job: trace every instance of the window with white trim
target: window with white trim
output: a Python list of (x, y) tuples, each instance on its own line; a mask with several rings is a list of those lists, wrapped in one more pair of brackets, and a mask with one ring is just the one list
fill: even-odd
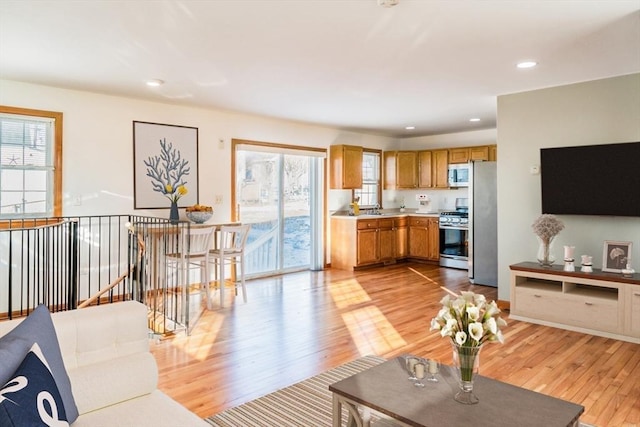
[(379, 150), (371, 151), (365, 149), (363, 153), (362, 170), (363, 183), (361, 189), (355, 189), (353, 192), (354, 197), (359, 197), (359, 205), (362, 207), (370, 207), (381, 206), (381, 185), (380, 181), (381, 171), (381, 166), (380, 162), (381, 154)]
[(0, 106), (0, 219), (8, 219), (30, 217), (48, 217), (61, 215), (61, 136), (62, 114), (60, 113)]

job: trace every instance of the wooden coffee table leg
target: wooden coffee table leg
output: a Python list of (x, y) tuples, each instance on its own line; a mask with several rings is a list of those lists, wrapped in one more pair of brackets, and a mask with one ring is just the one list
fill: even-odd
[(343, 403), (348, 412), (348, 416), (347, 427), (370, 427), (370, 412), (369, 408), (364, 407), (364, 420), (359, 414), (357, 405), (346, 399), (343, 399), (334, 392), (332, 397), (333, 409), (333, 427), (341, 427), (342, 407)]
[(332, 424), (333, 427), (341, 427), (341, 409), (342, 411), (341, 405), (342, 407), (341, 402), (338, 396), (334, 393), (332, 395), (332, 412), (333, 417)]

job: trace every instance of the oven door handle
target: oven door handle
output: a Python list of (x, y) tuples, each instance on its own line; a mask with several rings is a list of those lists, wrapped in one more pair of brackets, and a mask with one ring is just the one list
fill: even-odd
[(439, 228), (442, 229), (459, 230), (468, 230), (468, 226), (456, 227), (458, 226), (446, 226), (440, 225)]

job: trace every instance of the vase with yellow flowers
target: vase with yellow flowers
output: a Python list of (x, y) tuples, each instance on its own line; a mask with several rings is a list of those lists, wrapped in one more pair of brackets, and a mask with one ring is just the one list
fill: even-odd
[(160, 155), (150, 156), (144, 161), (146, 168), (146, 175), (150, 178), (153, 191), (160, 193), (171, 201), (169, 221), (174, 222), (178, 222), (179, 218), (178, 205), (178, 200), (188, 192), (186, 186), (187, 182), (185, 178), (190, 174), (189, 162), (181, 156), (180, 150), (174, 148), (172, 143), (163, 138), (159, 141), (160, 145)]
[(181, 185), (174, 189), (170, 184), (167, 184), (165, 188), (165, 195), (171, 202), (170, 209), (170, 213), (169, 220), (172, 222), (176, 222), (179, 220), (179, 216), (178, 207), (177, 203), (180, 198), (188, 192), (186, 186)]

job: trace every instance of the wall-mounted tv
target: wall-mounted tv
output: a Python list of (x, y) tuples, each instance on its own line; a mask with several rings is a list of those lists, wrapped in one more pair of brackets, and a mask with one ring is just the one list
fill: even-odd
[(630, 216), (640, 218), (640, 142), (623, 143), (540, 149), (541, 165), (542, 213), (557, 214)]

